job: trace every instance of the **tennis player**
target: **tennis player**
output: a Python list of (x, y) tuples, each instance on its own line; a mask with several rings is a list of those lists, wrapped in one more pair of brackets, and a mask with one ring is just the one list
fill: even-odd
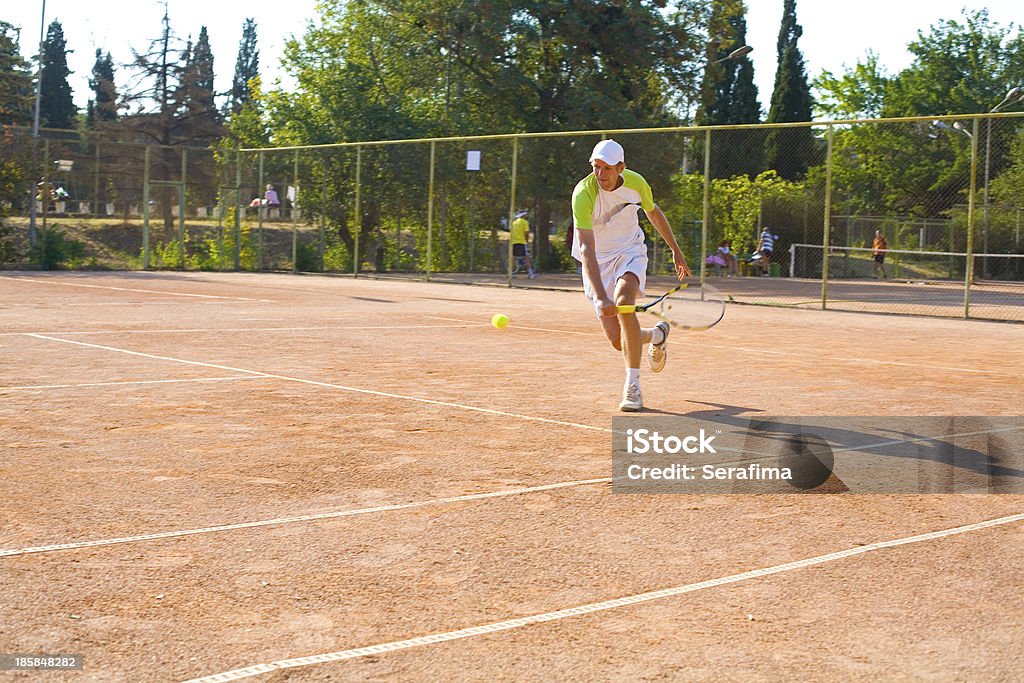
[(638, 220), (638, 211), (642, 209), (671, 250), (677, 277), (681, 280), (691, 273), (663, 212), (654, 202), (651, 187), (641, 175), (625, 168), (623, 147), (609, 138), (596, 144), (590, 159), (593, 172), (577, 184), (572, 194), (573, 230), (572, 256), (582, 264), (584, 292), (593, 304), (607, 338), (615, 349), (623, 354), (627, 374), (619, 410), (630, 412), (642, 410), (643, 403), (640, 385), (640, 365), (643, 344), (648, 344), (648, 362), (652, 371), (661, 372), (667, 359), (666, 343), (670, 327), (663, 321), (653, 328), (641, 328), (635, 313), (619, 314), (616, 305), (634, 305), (644, 291), (648, 259), (644, 236)]

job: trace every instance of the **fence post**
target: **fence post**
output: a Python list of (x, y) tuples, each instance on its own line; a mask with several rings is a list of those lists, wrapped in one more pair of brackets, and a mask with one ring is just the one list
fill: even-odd
[(186, 202), (187, 176), (188, 160), (188, 149), (183, 147), (181, 159), (181, 176), (179, 190), (179, 215), (178, 219), (179, 227), (178, 231), (179, 247), (179, 267), (183, 272), (186, 268), (185, 222)]
[(94, 174), (93, 197), (93, 209), (92, 213), (94, 218), (99, 218), (101, 215), (100, 206), (101, 208), (100, 199), (100, 139), (97, 134), (95, 137), (94, 156)]
[(264, 261), (263, 257), (264, 243), (264, 214), (266, 210), (262, 201), (264, 182), (264, 167), (265, 153), (261, 150), (259, 154), (258, 175), (257, 195), (260, 199), (257, 209), (258, 234), (257, 247), (257, 271), (262, 271)]
[(971, 139), (971, 162), (966, 243), (965, 283), (964, 298), (964, 318), (970, 318), (970, 290), (974, 275), (974, 250), (975, 212), (978, 152), (979, 119), (973, 119), (973, 131)]
[[(296, 206), (298, 202), (298, 178), (299, 152), (295, 149), (293, 163), (293, 181), (292, 185), (295, 193), (291, 203), (292, 234), (292, 260), (293, 266), (292, 270), (293, 274), (299, 273), (297, 260), (298, 244), (297, 229)], [(287, 190), (285, 194), (287, 199)]]
[(706, 275), (706, 250), (711, 210), (711, 167), (710, 163), (711, 155), (711, 129), (705, 129), (704, 162), (703, 205), (702, 210), (701, 243), (699, 258), (700, 262), (700, 285), (704, 287)]
[(241, 158), (241, 149), (236, 151), (236, 171), (235, 194), (234, 221), (234, 270), (238, 272), (241, 268), (240, 260), (241, 242), (241, 211), (244, 210), (242, 206), (241, 183), (242, 179)]
[(828, 265), (829, 261), (831, 222), (831, 202), (833, 159), (833, 127), (830, 123), (827, 128), (826, 175), (824, 203), (823, 242), (822, 287), (822, 310), (827, 309), (827, 304)]
[[(355, 218), (354, 241), (353, 268), (353, 276), (357, 277), (359, 272), (360, 260), (359, 256), (360, 244), (360, 236), (362, 223), (361, 216), (361, 168), (362, 146), (357, 144), (356, 151), (355, 199), (355, 206), (354, 210)], [(433, 142), (432, 144), (431, 168), (433, 169)]]
[(436, 141), (431, 140), (430, 147), (429, 175), (428, 190), (428, 218), (427, 250), (426, 273), (426, 281), (430, 281), (432, 262), (432, 238), (434, 185), (435, 167)]
[(506, 265), (507, 273), (507, 285), (511, 288), (513, 280), (513, 247), (511, 239), (511, 229), (515, 214), (515, 210), (517, 186), (518, 137), (513, 137), (512, 157), (509, 210), (508, 214), (507, 223), (509, 231), (509, 237), (507, 247), (507, 261)]
[(150, 175), (151, 145), (146, 145), (144, 152), (144, 169), (143, 206), (142, 210), (143, 214), (143, 269), (148, 270), (150, 266), (150, 233), (149, 224), (150, 206), (149, 202), (150, 194)]

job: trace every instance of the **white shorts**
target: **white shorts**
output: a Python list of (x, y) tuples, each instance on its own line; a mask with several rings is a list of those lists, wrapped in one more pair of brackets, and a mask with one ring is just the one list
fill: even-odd
[[(627, 273), (635, 274), (639, 282), (638, 296), (643, 295), (646, 283), (646, 273), (648, 261), (646, 245), (639, 245), (639, 249), (622, 254), (608, 261), (598, 264), (602, 283), (608, 296), (613, 299), (617, 280)], [(601, 317), (602, 304), (592, 290), (586, 276), (583, 277), (583, 286), (585, 295), (591, 300), (598, 317)]]

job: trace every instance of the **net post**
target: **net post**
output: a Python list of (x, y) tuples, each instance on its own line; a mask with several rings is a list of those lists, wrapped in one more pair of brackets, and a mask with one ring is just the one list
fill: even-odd
[(833, 127), (830, 123), (827, 128), (826, 175), (824, 204), (823, 243), (822, 284), (821, 305), (823, 311), (827, 308), (827, 293), (831, 214), (831, 201), (833, 158)]

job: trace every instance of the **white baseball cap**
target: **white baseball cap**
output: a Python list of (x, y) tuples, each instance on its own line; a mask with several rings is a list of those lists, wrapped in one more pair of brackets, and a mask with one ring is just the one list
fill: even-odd
[(595, 146), (590, 159), (591, 164), (594, 160), (599, 159), (608, 164), (614, 166), (624, 161), (624, 151), (621, 145), (612, 139), (607, 139), (600, 142)]

